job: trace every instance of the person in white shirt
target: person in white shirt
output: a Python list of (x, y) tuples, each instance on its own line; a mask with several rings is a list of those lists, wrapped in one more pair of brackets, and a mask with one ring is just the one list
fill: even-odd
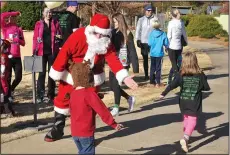
[(184, 24), (181, 20), (180, 17), (181, 16), (179, 10), (176, 9), (171, 12), (172, 19), (169, 23), (168, 25), (168, 29), (167, 36), (169, 40), (169, 48), (168, 53), (170, 61), (171, 61), (173, 72), (174, 76), (179, 70), (179, 68), (177, 64), (178, 60), (178, 59), (181, 55), (183, 47), (182, 42), (182, 36), (187, 44), (187, 37)]

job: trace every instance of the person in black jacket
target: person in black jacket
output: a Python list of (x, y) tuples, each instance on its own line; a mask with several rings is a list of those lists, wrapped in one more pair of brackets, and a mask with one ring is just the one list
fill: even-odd
[(78, 9), (78, 2), (76, 1), (67, 1), (67, 6), (66, 10), (62, 11), (53, 11), (53, 18), (58, 20), (59, 21), (62, 32), (62, 40), (60, 46), (61, 47), (63, 46), (65, 42), (72, 33), (79, 28), (80, 24), (80, 20), (81, 21), (79, 17), (75, 15), (75, 13)]
[(196, 53), (189, 52), (184, 55), (181, 68), (180, 73), (177, 74), (173, 80), (162, 93), (160, 96), (160, 99), (164, 98), (165, 95), (170, 91), (178, 87), (179, 86), (181, 87), (180, 91), (179, 104), (180, 109), (184, 119), (183, 124), (184, 122), (184, 136), (180, 141), (181, 146), (184, 151), (188, 153), (188, 141), (197, 123), (197, 117), (200, 112), (201, 112), (202, 108), (202, 91), (209, 91), (210, 89), (209, 84), (208, 84), (206, 75), (202, 72), (198, 64), (197, 58), (195, 54)]
[[(112, 36), (111, 40), (115, 47), (117, 55), (119, 58), (124, 67), (124, 68), (128, 69), (130, 68), (130, 64), (132, 64), (133, 72), (135, 73), (139, 73), (139, 67), (138, 58), (135, 47), (133, 39), (133, 35), (130, 30), (129, 30), (124, 17), (121, 13), (115, 13), (112, 17), (114, 25), (114, 29), (112, 31)], [(115, 116), (119, 115), (119, 108), (121, 96), (122, 96), (126, 99), (127, 99), (129, 106), (128, 111), (131, 112), (135, 103), (135, 98), (126, 93), (120, 86), (113, 72), (110, 71), (109, 74), (110, 87), (111, 89), (114, 93), (115, 104), (111, 112), (112, 115)]]

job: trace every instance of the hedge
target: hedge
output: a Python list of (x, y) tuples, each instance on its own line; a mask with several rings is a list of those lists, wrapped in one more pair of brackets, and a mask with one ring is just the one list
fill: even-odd
[(41, 4), (37, 3), (39, 2), (19, 1), (15, 2), (15, 1), (10, 2), (8, 1), (6, 5), (1, 9), (1, 12), (12, 11), (20, 11), (21, 13), (21, 17), (18, 17), (18, 25), (24, 29), (25, 30), (33, 30), (34, 28), (35, 23), (40, 19), (40, 12), (42, 8)]
[(189, 36), (198, 36), (204, 38), (213, 38), (217, 35), (225, 36), (225, 37), (229, 35), (225, 33), (227, 32), (225, 31), (224, 31), (222, 27), (219, 23), (213, 16), (207, 15), (195, 15), (189, 18), (185, 18), (184, 16), (184, 19), (189, 19), (188, 22), (188, 24), (186, 28), (188, 37)]

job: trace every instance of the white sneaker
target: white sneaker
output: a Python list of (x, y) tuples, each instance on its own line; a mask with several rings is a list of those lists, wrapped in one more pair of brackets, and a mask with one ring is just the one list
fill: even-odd
[(115, 107), (114, 107), (111, 112), (111, 114), (114, 118), (114, 116), (118, 116), (119, 114), (119, 108)]
[(181, 139), (180, 141), (181, 147), (187, 154), (188, 151), (188, 145), (185, 139)]
[(129, 105), (128, 112), (132, 112), (134, 107), (135, 101), (135, 97), (131, 96), (130, 96), (128, 100), (127, 100)]

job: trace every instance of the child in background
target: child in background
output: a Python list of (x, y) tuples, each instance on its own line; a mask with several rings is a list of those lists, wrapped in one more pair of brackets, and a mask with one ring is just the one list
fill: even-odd
[(96, 114), (98, 114), (106, 124), (119, 131), (123, 127), (121, 124), (117, 124), (107, 108), (96, 93), (94, 89), (94, 78), (92, 70), (90, 69), (89, 62), (84, 62), (82, 63), (74, 63), (70, 66), (71, 74), (73, 79), (75, 90), (71, 93), (70, 98), (70, 102), (71, 124), (71, 134), (74, 140), (74, 141), (78, 148), (80, 154), (95, 154), (95, 138), (94, 140), (95, 124)]
[(1, 66), (1, 79), (0, 88), (1, 104), (1, 114), (5, 112), (6, 114), (11, 113), (14, 117), (15, 113), (12, 107), (12, 104), (8, 104), (8, 102), (9, 102), (7, 97), (9, 89), (9, 86), (7, 81), (9, 77), (10, 72), (9, 70), (10, 68), (8, 54), (9, 56), (9, 52), (11, 45), (9, 41), (2, 39), (0, 41), (0, 52), (1, 62), (0, 60)]
[(184, 151), (188, 153), (188, 143), (189, 139), (192, 134), (197, 123), (197, 117), (200, 112), (201, 112), (202, 108), (202, 91), (209, 91), (210, 89), (209, 84), (208, 84), (206, 75), (203, 73), (198, 64), (197, 58), (195, 54), (196, 53), (187, 52), (184, 56), (182, 61), (182, 65), (179, 74), (177, 74), (173, 80), (162, 93), (160, 96), (160, 99), (164, 98), (167, 93), (176, 88), (179, 86), (181, 87), (180, 94), (179, 103), (180, 109), (184, 119), (183, 124), (184, 122), (184, 133), (183, 137), (180, 141), (181, 146)]
[(150, 33), (148, 40), (148, 44), (150, 47), (151, 66), (150, 69), (150, 84), (152, 84), (157, 88), (165, 86), (161, 83), (161, 74), (163, 59), (164, 54), (163, 50), (163, 46), (168, 49), (169, 43), (166, 33), (162, 31), (159, 29), (161, 25), (160, 24), (157, 18), (153, 18), (152, 22), (154, 30)]

